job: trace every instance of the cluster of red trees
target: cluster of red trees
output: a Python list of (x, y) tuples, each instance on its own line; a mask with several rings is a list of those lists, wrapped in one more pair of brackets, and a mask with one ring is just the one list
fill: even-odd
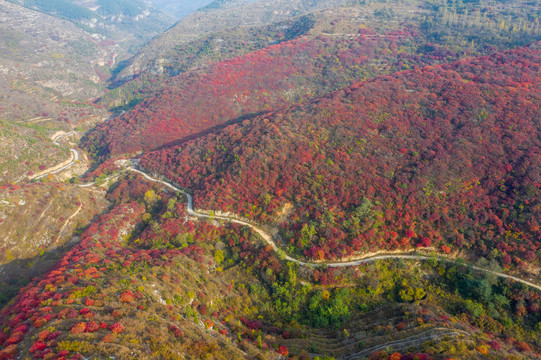
[[(31, 344), (30, 355), (37, 359), (79, 359), (80, 355), (74, 350), (60, 350), (57, 345), (71, 335), (95, 333), (102, 343), (119, 342), (118, 335), (127, 331), (125, 323), (126, 309), (136, 308), (140, 311), (146, 308), (149, 302), (135, 284), (132, 288), (124, 288), (112, 297), (106, 297), (105, 287), (110, 287), (118, 271), (145, 273), (145, 269), (153, 268), (176, 267), (179, 257), (188, 257), (205, 266), (211, 266), (213, 261), (207, 261), (201, 243), (215, 242), (226, 233), (239, 234), (239, 228), (216, 228), (205, 222), (184, 221), (185, 204), (179, 202), (171, 209), (176, 215), (169, 219), (160, 217), (170, 208), (161, 203), (162, 212), (158, 218), (163, 226), (148, 226), (141, 234), (141, 239), (136, 246), (126, 246), (120, 235), (140, 224), (146, 207), (133, 200), (142, 199), (152, 183), (134, 177), (123, 182), (108, 194), (109, 200), (118, 205), (91, 225), (81, 236), (81, 242), (66, 254), (55, 267), (45, 276), (32, 282), (19, 293), (12, 303), (0, 312), (0, 326), (4, 331), (0, 332), (0, 359), (12, 359), (29, 348), (18, 346), (24, 341)], [(205, 294), (201, 292), (191, 306), (206, 316)], [(186, 247), (174, 247), (174, 237), (181, 234), (190, 234), (191, 240)], [(257, 252), (253, 242), (244, 239), (245, 256)], [(231, 307), (224, 308), (207, 315), (216, 318), (234, 312)], [(174, 337), (183, 337), (183, 330), (176, 325), (169, 328)], [(223, 325), (205, 320), (223, 334), (228, 333)], [(159, 197), (166, 203), (172, 194), (159, 191)], [(233, 296), (233, 286), (221, 290), (224, 295)], [(164, 246), (156, 246), (155, 240), (161, 236), (164, 240)], [(51, 332), (49, 326), (54, 326), (55, 330)], [(171, 281), (163, 276), (162, 281)], [(243, 232), (248, 236), (249, 230)]]
[(194, 192), (196, 206), (206, 209), (229, 211), (263, 222), (275, 222), (286, 203), (295, 204), (294, 209), (281, 225), (282, 238), (287, 245), (311, 258), (336, 258), (362, 250), (406, 248), (412, 246), (447, 245), (446, 251), (471, 248), (481, 256), (490, 256), (500, 260), (504, 265), (524, 266), (526, 261), (536, 261), (541, 244), (540, 214), (541, 158), (539, 108), (541, 82), (539, 77), (540, 51), (532, 47), (386, 76), (352, 86), (319, 100), (289, 109), (254, 117), (199, 138), (144, 154), (141, 164), (151, 171), (162, 174)]
[[(95, 312), (86, 307), (78, 307), (73, 294), (93, 284), (106, 274), (107, 265), (126, 255), (121, 253), (105, 258), (104, 250), (121, 247), (116, 238), (120, 224), (131, 227), (144, 210), (138, 203), (132, 203), (116, 207), (110, 213), (103, 216), (99, 222), (94, 224), (83, 234), (81, 243), (67, 253), (53, 270), (41, 279), (32, 282), (17, 295), (13, 304), (3, 309), (0, 315), (0, 322), (4, 330), (0, 335), (0, 359), (12, 359), (17, 352), (19, 343), (28, 338), (33, 342), (30, 352), (34, 358), (74, 359), (79, 358), (66, 351), (56, 351), (59, 340), (65, 338), (66, 333), (60, 330), (49, 333), (48, 329), (39, 332), (35, 329), (45, 328), (49, 322), (64, 319), (80, 319), (65, 331), (74, 334), (86, 332), (95, 332), (101, 329), (108, 329), (113, 333), (122, 332), (122, 324), (98, 322), (92, 320), (95, 316)], [(87, 307), (96, 305), (94, 300), (87, 298), (82, 301)]]
[(233, 59), (219, 62), (202, 69), (190, 71), (168, 80), (160, 91), (122, 116), (100, 125), (83, 142), (84, 146), (98, 157), (149, 150), (170, 142), (188, 138), (244, 116), (284, 107), (349, 85), (354, 81), (405, 68), (407, 64), (424, 65), (457, 58), (457, 54), (449, 52), (442, 56), (430, 55), (438, 52), (428, 46), (425, 51), (408, 52), (409, 46), (417, 40), (417, 34), (409, 29), (382, 36), (366, 29), (357, 37), (303, 37), (273, 45)]
[[(94, 286), (96, 280), (106, 276), (108, 266), (114, 263), (125, 265), (126, 261), (146, 261), (150, 264), (163, 265), (165, 259), (163, 250), (148, 254), (143, 252), (122, 251), (117, 234), (122, 226), (132, 226), (140, 217), (144, 209), (137, 202), (118, 206), (102, 217), (100, 221), (94, 224), (83, 234), (81, 243), (65, 255), (56, 267), (41, 279), (31, 283), (19, 293), (14, 302), (0, 312), (0, 321), (4, 330), (0, 335), (0, 359), (11, 359), (17, 351), (17, 345), (27, 337), (31, 338), (33, 342), (30, 352), (35, 359), (47, 358), (64, 359), (77, 358), (65, 351), (55, 351), (59, 338), (63, 338), (67, 335), (61, 331), (49, 332), (45, 330), (38, 333), (35, 329), (44, 328), (51, 320), (57, 322), (61, 319), (82, 319), (66, 330), (73, 334), (85, 332), (94, 332), (107, 328), (112, 333), (120, 333), (124, 330), (121, 323), (99, 323), (92, 320), (95, 316), (95, 310), (78, 306), (73, 294), (88, 286)], [(85, 306), (97, 306), (95, 301), (87, 297), (81, 300)], [(126, 300), (128, 294), (122, 294), (120, 301)]]

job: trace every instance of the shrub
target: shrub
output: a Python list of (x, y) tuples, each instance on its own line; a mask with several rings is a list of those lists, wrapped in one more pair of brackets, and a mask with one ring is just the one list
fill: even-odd
[(130, 303), (133, 299), (133, 292), (129, 291), (122, 293), (119, 299), (121, 302), (126, 303)]
[(79, 334), (84, 333), (86, 329), (86, 324), (83, 322), (81, 322), (76, 324), (70, 329), (70, 333), (75, 334)]
[(287, 347), (285, 346), (280, 346), (277, 351), (280, 355), (284, 356), (288, 356), (289, 352)]
[(97, 323), (93, 321), (92, 321), (88, 323), (87, 322), (85, 331), (90, 333), (98, 331), (100, 329), (100, 325)]
[(109, 329), (112, 333), (119, 334), (123, 332), (123, 325), (119, 323), (115, 323), (111, 325), (110, 325)]

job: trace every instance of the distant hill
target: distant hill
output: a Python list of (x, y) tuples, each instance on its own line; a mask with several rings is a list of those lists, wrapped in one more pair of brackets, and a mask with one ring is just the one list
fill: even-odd
[[(414, 0), (405, 2), (396, 0), (374, 1), (350, 1), (346, 0), (320, 1), (297, 0), (293, 1), (252, 1), (237, 0), (233, 1), (217, 1), (183, 19), (162, 35), (152, 40), (133, 57), (119, 68), (113, 82), (115, 88), (125, 82), (143, 75), (140, 84), (132, 84), (118, 90), (128, 98), (120, 97), (122, 106), (129, 103), (133, 92), (129, 87), (134, 87), (143, 92), (138, 98), (151, 96), (143, 90), (148, 87), (148, 78), (159, 81), (186, 71), (186, 63), (192, 68), (204, 62), (222, 60), (239, 56), (283, 40), (273, 34), (282, 27), (287, 28), (289, 20), (303, 15), (312, 14), (317, 18), (320, 11), (345, 7), (359, 16), (352, 19), (350, 15), (343, 19), (335, 18), (335, 29), (337, 33), (346, 32), (356, 26), (355, 32), (362, 27), (384, 32), (401, 29), (405, 23), (414, 28), (429, 45), (448, 46), (452, 52), (468, 51), (473, 55), (482, 55), (497, 50), (526, 44), (541, 39), (541, 30), (535, 17), (538, 9), (534, 2), (522, 0), (511, 6), (488, 0), (481, 0), (477, 2), (455, 2), (451, 4), (444, 0), (438, 0), (430, 3)], [(349, 22), (350, 26), (345, 28), (340, 26)]]
[[(470, 27), (435, 44), (434, 38), (444, 28), (453, 33), (452, 24), (435, 24), (433, 20), (443, 14), (435, 13), (432, 18), (421, 21), (417, 14), (409, 15), (407, 5), (398, 16), (381, 14), (388, 8), (378, 4), (373, 7), (351, 6), (318, 11), (270, 25), (231, 29), (213, 34), (173, 50), (177, 54), (163, 67), (165, 74), (153, 76), (150, 70), (137, 79), (108, 92), (98, 103), (108, 107), (122, 104), (128, 108), (146, 99), (131, 111), (118, 118), (99, 127), (88, 135), (85, 143), (92, 153), (101, 158), (155, 148), (171, 141), (176, 141), (245, 116), (294, 104), (375, 76), (432, 64), (439, 64), (478, 54), (487, 55), (499, 48), (505, 48), (509, 42), (521, 43), (540, 38), (536, 28), (526, 27), (520, 36), (514, 30), (497, 27), (495, 18), (504, 10), (490, 7), (492, 19), (483, 26), (492, 28), (483, 35), (477, 34), (477, 24), (472, 21)], [(484, 41), (464, 41), (467, 36), (480, 36)], [(388, 21), (388, 17), (408, 20), (405, 26), (395, 21)], [(366, 27), (364, 22), (373, 25), (373, 29)]]
[(119, 72), (115, 79), (116, 82), (122, 82), (133, 78), (148, 69), (159, 69), (169, 61), (171, 49), (181, 46), (208, 34), (233, 27), (244, 27), (270, 24), (320, 9), (343, 5), (349, 1), (345, 0), (318, 0), (314, 1), (302, 0), (261, 0), (255, 1), (235, 0), (222, 2), (216, 1), (183, 19), (160, 36), (152, 40), (133, 57), (128, 62), (126, 67)]
[(213, 1), (211, 0), (152, 0), (153, 4), (167, 13), (179, 19), (184, 17), (197, 10), (207, 5)]
[(92, 0), (88, 1), (76, 0), (7, 0), (13, 3), (57, 17), (68, 20), (90, 33), (102, 38), (115, 41), (126, 50), (134, 51), (146, 42), (174, 23), (174, 19), (151, 5), (148, 1), (138, 0)]

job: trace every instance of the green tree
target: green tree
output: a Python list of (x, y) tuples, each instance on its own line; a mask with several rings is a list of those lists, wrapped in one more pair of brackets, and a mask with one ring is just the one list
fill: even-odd
[(224, 254), (222, 250), (219, 249), (215, 251), (214, 256), (216, 264), (219, 264), (223, 262), (224, 258)]
[(473, 317), (477, 318), (481, 316), (484, 312), (484, 310), (483, 305), (477, 302), (475, 302), (471, 300), (466, 300), (465, 303), (465, 307), (468, 313), (470, 313)]

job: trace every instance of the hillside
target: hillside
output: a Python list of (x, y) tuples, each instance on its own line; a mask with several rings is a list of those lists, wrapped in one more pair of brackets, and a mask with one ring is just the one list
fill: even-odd
[(90, 133), (83, 144), (96, 156), (116, 155), (154, 148), (168, 142), (186, 137), (244, 116), (294, 104), (307, 98), (323, 94), (349, 84), (355, 78), (372, 76), (374, 67), (357, 65), (378, 62), (384, 55), (396, 68), (400, 66), (401, 58), (418, 57), (405, 53), (400, 56), (395, 52), (394, 56), (388, 54), (389, 47), (408, 43), (416, 35), (403, 31), (404, 37), (396, 39), (392, 34), (388, 37), (369, 36), (373, 33), (367, 30), (365, 36), (335, 39), (331, 37), (300, 38), (267, 47), (243, 56), (179, 75), (164, 84), (162, 90), (129, 112), (114, 120), (103, 124)]
[[(101, 213), (104, 209), (103, 197), (88, 191), (81, 191), (72, 185), (56, 184), (39, 184), (35, 183), (21, 186), (15, 185), (11, 187), (3, 186), (0, 195), (0, 225), (2, 254), (0, 258), (0, 265), (6, 264), (15, 259), (28, 259), (62, 244), (77, 227), (78, 222), (80, 227), (87, 224), (82, 219), (91, 218), (97, 213)], [(23, 226), (16, 219), (25, 221)], [(19, 245), (24, 243), (27, 248)]]
[(126, 81), (148, 70), (155, 72), (160, 72), (164, 64), (168, 63), (171, 58), (172, 49), (211, 33), (234, 27), (246, 27), (276, 23), (292, 17), (308, 13), (323, 8), (330, 8), (345, 4), (346, 0), (318, 0), (314, 1), (302, 0), (268, 0), (250, 1), (237, 0), (233, 1), (214, 1), (206, 7), (184, 18), (157, 38), (152, 40), (133, 57), (129, 60), (127, 66), (115, 77), (117, 82)]
[[(31, 359), (60, 360), (104, 359), (403, 360), (503, 359), (524, 360), (541, 359), (541, 32), (539, 3), (532, 0), (406, 0), (0, 0), (0, 360)], [(203, 5), (160, 35), (172, 22), (171, 13), (188, 5)]]
[(106, 111), (88, 102), (103, 91), (108, 70), (121, 50), (113, 44), (100, 42), (68, 21), (63, 20), (0, 0), (0, 63), (0, 140), (3, 145), (0, 149), (0, 184), (7, 182), (20, 182), (29, 176), (64, 161), (69, 155), (68, 147), (55, 145), (51, 138), (60, 131), (68, 132), (76, 127), (84, 130), (109, 117)]
[(0, 260), (0, 306), (4, 306), (18, 291), (22, 286), (33, 278), (41, 276), (54, 266), (67, 250), (77, 242), (78, 238), (74, 233), (85, 228), (96, 214), (100, 214), (108, 207), (103, 195), (99, 191), (93, 192), (70, 185), (55, 183), (35, 183), (9, 186), (4, 185), (0, 187), (0, 247), (1, 251)]
[(123, 109), (130, 109), (144, 99), (152, 96), (159, 92), (170, 78), (189, 71), (208, 66), (221, 61), (230, 59), (282, 42), (294, 39), (308, 33), (314, 25), (314, 16), (306, 15), (263, 26), (244, 27), (242, 26), (211, 33), (200, 38), (170, 48), (168, 54), (164, 55), (167, 59), (163, 63), (148, 69), (131, 80), (116, 87), (114, 82), (112, 88), (99, 99), (98, 103), (108, 108)]
[[(216, 33), (201, 42), (194, 42), (176, 50), (178, 55), (165, 66), (167, 73), (160, 76), (147, 74), (109, 92), (99, 102), (106, 106), (130, 106), (146, 99), (132, 110), (115, 120), (102, 125), (89, 134), (83, 143), (98, 159), (155, 148), (172, 141), (177, 141), (213, 127), (234, 121), (245, 116), (295, 104), (375, 76), (431, 64), (440, 64), (480, 53), (487, 55), (499, 48), (506, 48), (509, 42), (519, 43), (541, 38), (534, 28), (522, 29), (520, 35), (512, 28), (492, 28), (479, 34), (474, 20), (463, 19), (466, 30), (455, 36), (450, 36), (436, 44), (433, 39), (443, 30), (452, 31), (453, 24), (436, 25), (436, 19), (445, 16), (438, 13), (421, 24), (405, 15), (391, 16), (408, 22), (389, 21), (380, 3), (380, 7), (341, 7), (316, 12), (269, 26), (231, 29), (226, 32)], [(504, 10), (490, 7), (493, 23)], [(255, 51), (223, 61), (223, 56), (232, 56), (251, 50)], [(518, 18), (524, 17), (526, 13), (517, 11)], [(400, 14), (410, 14), (405, 7)], [(465, 41), (475, 33), (475, 40)], [(362, 23), (374, 25), (369, 29)]]
[[(359, 1), (313, 2), (289, 2), (285, 3), (261, 1), (252, 2), (238, 1), (217, 1), (207, 8), (193, 14), (141, 49), (139, 53), (127, 62), (127, 67), (118, 74), (113, 84), (115, 92), (106, 95), (101, 103), (106, 106), (133, 105), (155, 93), (157, 88), (155, 84), (186, 71), (209, 63), (232, 58), (309, 33), (314, 37), (323, 34), (334, 36), (358, 33), (359, 29), (368, 28), (380, 34), (403, 30), (405, 23), (419, 35), (415, 44), (420, 52), (433, 51), (435, 56), (449, 56), (455, 53), (468, 52), (470, 56), (485, 55), (495, 51), (527, 44), (540, 39), (541, 31), (534, 14), (538, 12), (536, 4), (530, 1), (518, 1), (513, 5), (484, 0), (474, 2), (452, 3), (443, 0), (434, 1), (429, 5), (423, 1), (404, 1), (389, 0), (372, 2)], [(135, 77), (134, 81), (122, 86), (127, 81)], [(301, 21), (308, 15), (310, 22)]]
[[(117, 205), (83, 233), (81, 243), (67, 253), (52, 271), (29, 284), (0, 314), (0, 321), (4, 330), (0, 337), (0, 358), (8, 359), (26, 356), (36, 358), (114, 357), (121, 359), (142, 358), (180, 359), (186, 357), (220, 359), (254, 358), (279, 359), (280, 355), (305, 360), (310, 352), (320, 357), (388, 359), (446, 359), (450, 356), (482, 360), (487, 355), (500, 358), (534, 359), (541, 340), (536, 332), (530, 331), (539, 319), (534, 306), (540, 295), (517, 284), (483, 277), (445, 263), (397, 264), (383, 262), (351, 270), (300, 268), (284, 263), (245, 228), (235, 225), (225, 226), (186, 219), (184, 200), (161, 187), (153, 186), (148, 181), (130, 176), (108, 194), (108, 198)], [(480, 286), (489, 286), (483, 298), (475, 300), (477, 293), (469, 293)]]
[(463, 251), (500, 262), (503, 266), (524, 269), (539, 262), (540, 214), (540, 146), (538, 137), (529, 135), (539, 133), (539, 44), (528, 48), (380, 77), (342, 90), (320, 100), (250, 118), (191, 140), (143, 154), (141, 160), (142, 167), (167, 177), (193, 192), (197, 207), (234, 213), (279, 228), (285, 250), (314, 259), (338, 258), (361, 251), (436, 246), (446, 252)]
[[(4, 146), (0, 149), (0, 185), (8, 183), (19, 183), (25, 180), (29, 180), (46, 170), (66, 161), (70, 158), (69, 146), (74, 146), (78, 139), (77, 135), (66, 138), (62, 135), (69, 133), (74, 129), (85, 130), (108, 118), (109, 114), (104, 110), (86, 102), (75, 102), (60, 98), (48, 91), (43, 91), (35, 87), (30, 87), (27, 83), (15, 81), (10, 84), (0, 81), (0, 140)], [(86, 156), (83, 156), (77, 164), (81, 174), (87, 170), (83, 167), (88, 163)]]

